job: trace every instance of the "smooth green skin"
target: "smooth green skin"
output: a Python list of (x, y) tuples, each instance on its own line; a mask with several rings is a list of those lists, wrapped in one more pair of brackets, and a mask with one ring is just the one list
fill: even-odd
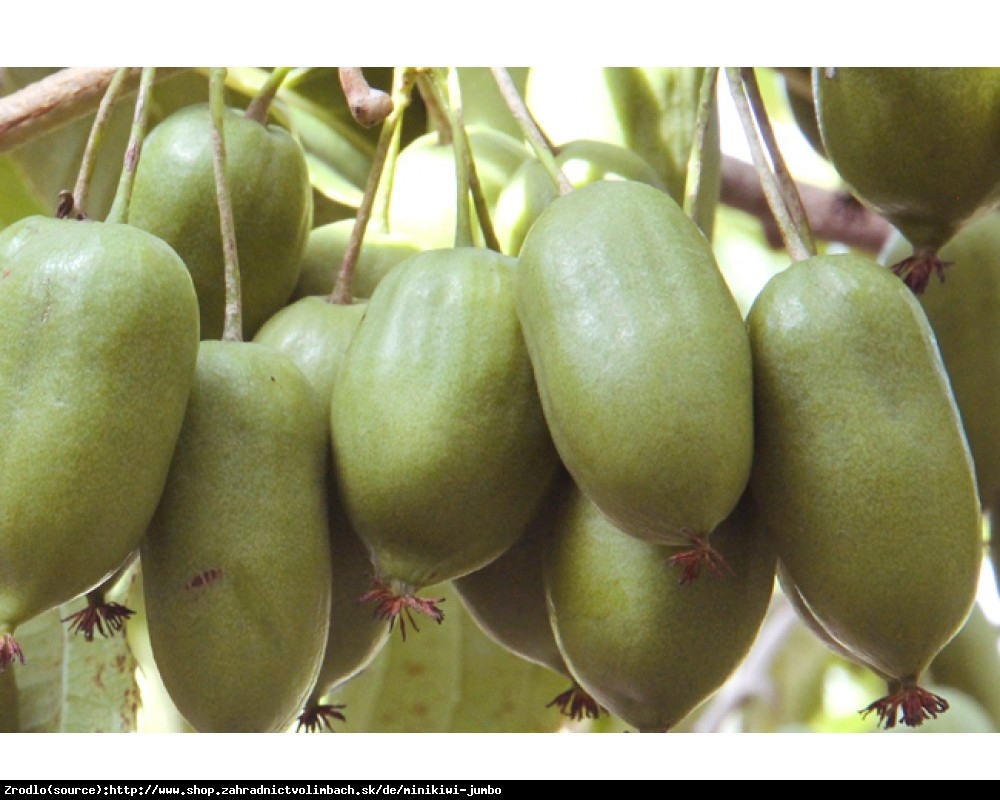
[(513, 292), (515, 260), (478, 247), (422, 251), (396, 267), (383, 280), (368, 303), (368, 310), (351, 344), (334, 389), (331, 418), (335, 473), (347, 514), (372, 553), (378, 575), (404, 592), (461, 576), (494, 560), (523, 533), (555, 474), (559, 462), (547, 430), (514, 307)]
[[(527, 232), (546, 206), (559, 196), (559, 192), (541, 162), (533, 156), (522, 163), (500, 193), (493, 222), (503, 252), (517, 256)], [(662, 190), (667, 188), (654, 169), (636, 153), (621, 146), (597, 140), (576, 140), (561, 146), (555, 160), (575, 188), (601, 180), (632, 180), (646, 183)]]
[[(919, 299), (933, 330), (960, 411), (976, 469), (980, 499), (989, 508), (1000, 498), (1000, 418), (997, 389), (1000, 384), (1000, 303), (1000, 213), (991, 213), (971, 222), (939, 251), (940, 259), (951, 264), (946, 270), (944, 284), (933, 278)], [(890, 266), (909, 256), (913, 247), (897, 233), (886, 245), (879, 257), (880, 263)]]
[(826, 73), (829, 68), (815, 67), (812, 74), (818, 122), (825, 151), (832, 164), (858, 197), (897, 227), (914, 247), (941, 248), (974, 213), (998, 200), (1000, 189), (1000, 68), (836, 68), (832, 78)]
[[(310, 231), (301, 260), (299, 279), (292, 296), (293, 301), (305, 297), (317, 295), (329, 296), (332, 292), (356, 221), (351, 218), (320, 226)], [(407, 257), (416, 253), (421, 249), (404, 235), (380, 231), (368, 225), (351, 280), (352, 297), (367, 299), (386, 272)]]
[(544, 579), (550, 618), (558, 645), (573, 676), (603, 707), (640, 731), (669, 731), (721, 686), (748, 654), (763, 621), (774, 586), (775, 556), (773, 548), (752, 521), (752, 508), (745, 503), (713, 534), (713, 544), (733, 570), (731, 575), (703, 574), (696, 582), (680, 584), (677, 566), (668, 563), (676, 549), (635, 539), (613, 526), (581, 492), (573, 488), (563, 501), (544, 557)]
[[(930, 674), (934, 683), (956, 688), (974, 699), (990, 717), (995, 728), (1000, 728), (1000, 654), (998, 648), (1000, 629), (989, 620), (980, 605), (975, 604), (966, 622), (958, 633), (936, 656), (930, 666)], [(953, 700), (951, 693), (946, 693), (949, 702)]]
[[(332, 575), (328, 508), (328, 432), (325, 409), (300, 371), (287, 356), (259, 343), (207, 341), (201, 343), (195, 383), (164, 493), (140, 550), (150, 643), (163, 683), (177, 708), (198, 732), (280, 732), (287, 729), (308, 697), (320, 669), (329, 627)], [(217, 569), (222, 573), (202, 586), (192, 586), (193, 579)]]
[(117, 569), (139, 543), (162, 492), (193, 379), (199, 337), (197, 303), (191, 280), (181, 260), (165, 243), (146, 233), (124, 225), (30, 217), (9, 226), (0, 236), (0, 490), (0, 634), (91, 589)]
[[(421, 249), (448, 248), (456, 243), (457, 191), (454, 149), (451, 144), (440, 144), (437, 133), (428, 133), (415, 140), (401, 150), (395, 164), (388, 210), (389, 230), (406, 237)], [(502, 188), (530, 153), (522, 142), (497, 130), (469, 125), (467, 131), (478, 178), (491, 216)], [(483, 240), (470, 194), (470, 215), (475, 244), (482, 244)]]
[(667, 194), (645, 184), (623, 180), (589, 184), (550, 203), (529, 232), (519, 258), (516, 286), (517, 307), (549, 427), (560, 457), (580, 487), (616, 525), (636, 537), (663, 543), (685, 544), (691, 533), (707, 535), (733, 510), (748, 481), (753, 450), (751, 358), (743, 318), (718, 268), (707, 240)]
[(557, 480), (550, 497), (546, 498), (524, 534), (498, 558), (482, 568), (452, 581), (452, 586), (465, 608), (483, 631), (494, 641), (524, 659), (544, 666), (566, 677), (571, 677), (556, 642), (548, 616), (543, 570), (544, 551), (556, 520), (557, 501), (567, 479)]
[(757, 444), (750, 486), (778, 548), (779, 557), (809, 610), (828, 633), (879, 674), (903, 681), (915, 681), (964, 622), (975, 599), (982, 555), (979, 500), (970, 456), (952, 393), (929, 325), (917, 299), (901, 280), (868, 258), (852, 255), (819, 256), (795, 263), (766, 283), (747, 317), (754, 358)]
[[(357, 601), (370, 587), (372, 564), (367, 550), (358, 538), (341, 507), (331, 472), (329, 498), (333, 559), (333, 572), (330, 626), (325, 655), (309, 704), (318, 704), (326, 693), (357, 674), (373, 660), (387, 641), (390, 629), (388, 623), (373, 616), (369, 607)], [(288, 356), (302, 372), (316, 392), (324, 408), (329, 408), (336, 380), (347, 349), (366, 311), (367, 303), (359, 302), (350, 305), (332, 304), (323, 297), (306, 297), (282, 309), (259, 330), (253, 341), (272, 347)]]
[(268, 320), (258, 331), (253, 341), (267, 345), (286, 354), (304, 374), (326, 407), (331, 403), (334, 386), (348, 346), (366, 311), (367, 303), (363, 301), (347, 305), (330, 303), (326, 297), (312, 296), (302, 298), (283, 308)]
[[(680, 204), (684, 200), (700, 87), (704, 71), (702, 67), (546, 67), (530, 68), (524, 95), (527, 105), (542, 128), (556, 145), (580, 139), (600, 140), (621, 146), (633, 151), (653, 167), (666, 185), (668, 193)], [(696, 221), (710, 239), (714, 226), (715, 207), (721, 183), (721, 147), (717, 105), (713, 107), (705, 142), (702, 181), (703, 209)]]
[[(235, 226), (240, 274), (244, 339), (250, 339), (264, 321), (288, 302), (299, 278), (300, 260), (312, 222), (313, 197), (303, 150), (284, 128), (262, 125), (234, 109), (228, 109), (224, 120), (227, 172)], [(206, 104), (184, 107), (158, 124), (146, 139), (137, 171), (128, 222), (155, 234), (176, 248), (192, 275), (200, 302), (202, 339), (219, 339), (222, 334), (225, 309), (225, 276), (211, 142), (211, 118)]]

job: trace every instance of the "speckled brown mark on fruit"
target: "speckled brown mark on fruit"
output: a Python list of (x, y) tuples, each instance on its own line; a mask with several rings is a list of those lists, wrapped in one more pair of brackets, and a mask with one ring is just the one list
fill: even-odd
[(219, 579), (223, 576), (223, 568), (210, 568), (196, 575), (185, 585), (184, 589), (192, 589), (201, 588)]

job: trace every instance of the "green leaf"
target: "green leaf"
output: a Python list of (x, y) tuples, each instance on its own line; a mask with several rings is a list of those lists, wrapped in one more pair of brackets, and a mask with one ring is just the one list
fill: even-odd
[(0, 229), (5, 227), (22, 218), (38, 214), (48, 214), (49, 210), (35, 193), (19, 170), (10, 156), (5, 154), (0, 157)]
[[(72, 603), (41, 615), (18, 628), (17, 633), (26, 661), (6, 671), (15, 674), (19, 731), (25, 732), (130, 732), (135, 731), (139, 697), (135, 676), (135, 661), (124, 637), (120, 635), (105, 639), (97, 636), (90, 642), (70, 632), (61, 619), (84, 606), (85, 600), (81, 598)], [(117, 592), (108, 598), (116, 598)]]

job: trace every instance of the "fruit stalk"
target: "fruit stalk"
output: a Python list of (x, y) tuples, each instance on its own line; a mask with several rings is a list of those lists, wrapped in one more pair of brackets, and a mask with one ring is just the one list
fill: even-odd
[(694, 220), (699, 220), (708, 209), (703, 207), (710, 201), (702, 192), (702, 172), (704, 151), (706, 143), (706, 137), (714, 106), (718, 71), (717, 67), (705, 68), (701, 84), (691, 152), (687, 168), (687, 184), (683, 206), (685, 213)]
[(240, 277), (234, 220), (227, 176), (225, 170), (226, 159), (224, 135), (224, 117), (225, 113), (224, 92), (226, 68), (213, 68), (210, 72), (210, 108), (212, 123), (213, 164), (225, 266), (225, 313), (222, 340), (237, 342), (242, 341), (242, 318)]
[(562, 171), (555, 159), (551, 145), (537, 125), (519, 92), (507, 69), (502, 67), (493, 67), (491, 71), (499, 89), (512, 114), (517, 121), (527, 141), (553, 181), (560, 194), (567, 194), (573, 190), (573, 185)]
[(263, 125), (266, 123), (270, 107), (280, 88), (291, 71), (291, 67), (277, 67), (271, 71), (263, 85), (253, 97), (245, 112), (245, 116)]
[(149, 97), (156, 73), (156, 67), (145, 67), (142, 71), (138, 96), (136, 102), (131, 132), (125, 154), (122, 173), (112, 205), (105, 222), (116, 223), (123, 223), (127, 220), (132, 194), (136, 170), (146, 132), (149, 109)]
[[(358, 208), (351, 234), (330, 299), (331, 303), (347, 305), (352, 303), (351, 282), (367, 226), (372, 215), (384, 171), (394, 144), (398, 142), (400, 127), (404, 113), (409, 104), (414, 81), (414, 74), (409, 68), (396, 68), (393, 80), (392, 109), (384, 121), (374, 155), (361, 203)], [(380, 212), (384, 221), (385, 215), (385, 202)], [(385, 200), (389, 196), (387, 191), (380, 196)]]
[[(788, 174), (773, 138), (773, 134), (754, 81), (752, 69), (727, 68), (727, 74), (733, 98), (769, 205), (779, 226), (786, 248), (793, 260), (803, 260), (815, 254), (815, 247), (811, 239), (794, 185), (789, 179), (780, 177), (778, 172)], [(764, 143), (768, 148), (775, 169), (769, 168), (764, 150)], [(751, 107), (756, 100), (756, 108)]]
[[(80, 219), (85, 219), (90, 186), (97, 158), (112, 111), (122, 92), (128, 73), (127, 68), (118, 68), (102, 99), (91, 128), (72, 195), (67, 198), (61, 196), (60, 208), (56, 217), (64, 218), (70, 216)], [(68, 201), (68, 209), (63, 204), (63, 200)]]

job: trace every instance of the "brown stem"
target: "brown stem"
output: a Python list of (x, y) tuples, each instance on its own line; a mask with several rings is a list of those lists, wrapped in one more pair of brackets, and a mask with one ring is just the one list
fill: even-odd
[(338, 71), (340, 82), (353, 117), (362, 127), (371, 128), (385, 121), (393, 109), (393, 101), (391, 96), (382, 90), (372, 88), (365, 79), (362, 69), (358, 67), (340, 67)]
[[(799, 183), (798, 188), (814, 236), (820, 240), (837, 242), (869, 252), (878, 253), (894, 230), (892, 226), (881, 217), (863, 206), (848, 193)], [(722, 183), (720, 201), (725, 205), (745, 212), (761, 220), (768, 243), (773, 247), (782, 247), (782, 241), (778, 228), (763, 191), (759, 176), (753, 166), (734, 157), (724, 155), (722, 165)]]
[[(0, 99), (0, 152), (8, 151), (30, 140), (86, 115), (96, 110), (115, 75), (117, 68), (65, 68)], [(141, 68), (128, 68), (126, 91), (135, 90), (138, 85)], [(158, 68), (156, 80), (161, 80), (185, 68)]]

